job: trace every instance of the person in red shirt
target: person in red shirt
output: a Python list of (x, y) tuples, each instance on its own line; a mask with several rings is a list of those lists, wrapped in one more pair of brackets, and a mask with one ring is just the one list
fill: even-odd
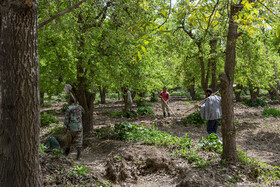
[(166, 110), (168, 114), (168, 117), (170, 117), (170, 115), (169, 108), (167, 104), (169, 102), (170, 98), (170, 96), (168, 92), (167, 93), (167, 89), (165, 85), (163, 88), (163, 91), (159, 93), (158, 97), (162, 98), (161, 99), (161, 103), (163, 112), (163, 116), (166, 117)]

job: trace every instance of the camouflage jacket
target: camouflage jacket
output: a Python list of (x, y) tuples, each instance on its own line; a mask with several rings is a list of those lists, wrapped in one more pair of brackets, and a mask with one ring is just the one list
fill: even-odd
[(66, 111), (64, 122), (64, 127), (68, 130), (72, 132), (77, 131), (79, 131), (83, 129), (82, 122), (82, 114), (84, 111), (84, 110), (80, 105), (76, 104), (69, 105)]

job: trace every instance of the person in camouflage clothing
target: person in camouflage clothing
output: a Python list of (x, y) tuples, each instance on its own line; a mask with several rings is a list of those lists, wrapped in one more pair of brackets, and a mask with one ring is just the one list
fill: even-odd
[(82, 146), (83, 138), (83, 133), (82, 118), (82, 114), (84, 111), (84, 110), (80, 105), (76, 104), (74, 98), (70, 96), (69, 101), (69, 105), (66, 111), (64, 122), (64, 130), (66, 133), (67, 138), (66, 147), (66, 148), (63, 155), (68, 156), (70, 149), (71, 144), (73, 144), (77, 149), (77, 159), (79, 160), (81, 157)]
[(129, 87), (124, 87), (123, 89), (124, 97), (125, 107), (125, 111), (128, 119), (129, 117), (130, 119), (130, 113), (134, 113), (132, 114), (136, 115), (138, 114), (134, 111), (133, 110), (132, 108), (133, 102), (132, 98), (131, 93), (128, 88)]

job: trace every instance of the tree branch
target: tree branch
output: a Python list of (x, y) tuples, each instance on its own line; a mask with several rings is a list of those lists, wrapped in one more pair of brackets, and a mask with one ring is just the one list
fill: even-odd
[(67, 9), (61, 12), (59, 12), (59, 13), (44, 21), (40, 23), (39, 24), (38, 29), (42, 28), (44, 26), (54, 20), (60, 17), (61, 16), (62, 16), (67, 13), (77, 8), (83, 3), (87, 1), (88, 0), (81, 0), (81, 1), (71, 7), (70, 7)]

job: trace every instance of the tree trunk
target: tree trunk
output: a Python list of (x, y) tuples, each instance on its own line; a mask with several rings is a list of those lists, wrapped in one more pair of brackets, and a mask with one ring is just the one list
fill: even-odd
[(192, 83), (189, 87), (188, 85), (188, 90), (192, 99), (193, 100), (197, 99), (195, 97), (195, 92), (196, 94), (195, 89), (195, 79), (194, 77), (191, 81)]
[[(77, 67), (77, 91), (76, 95), (78, 100), (80, 104), (84, 109), (84, 113), (82, 118), (84, 135), (88, 134), (89, 132), (93, 130), (93, 110), (94, 106), (95, 94), (88, 91), (92, 87), (89, 82), (90, 82), (85, 75), (87, 74), (87, 69), (83, 67), (83, 63), (86, 63), (82, 55), (78, 56)], [(85, 39), (83, 34), (81, 34), (77, 36), (78, 44), (78, 50), (80, 54), (84, 53)], [(81, 15), (79, 13), (78, 19), (78, 23), (83, 23), (83, 19)], [(85, 30), (84, 25), (80, 25), (80, 32), (84, 34)]]
[(0, 4), (0, 92), (0, 149), (0, 187), (13, 187), (32, 186), (37, 187), (42, 186), (42, 182), (39, 159), (40, 110), (39, 87), (38, 46), (37, 24), (38, 6), (38, 1), (34, 0), (26, 0), (25, 5), (23, 0), (17, 0), (13, 1), (1, 1)]
[(278, 92), (276, 88), (270, 83), (269, 82), (269, 86), (273, 92), (276, 97), (278, 101), (280, 101), (280, 97)]
[(229, 24), (227, 38), (226, 55), (225, 68), (225, 72), (220, 75), (221, 85), (222, 107), (223, 114), (222, 117), (222, 121), (223, 151), (222, 158), (229, 162), (237, 162), (236, 136), (236, 132), (235, 127), (233, 123), (234, 122), (233, 93), (234, 74), (234, 70), (236, 63), (236, 43), (238, 36), (237, 30), (239, 25), (234, 20), (234, 16), (236, 16), (238, 12), (242, 10), (243, 6), (242, 4), (237, 5), (231, 4), (229, 19)]
[(207, 74), (205, 76), (205, 66), (203, 57), (203, 53), (201, 41), (200, 41), (196, 42), (196, 43), (198, 47), (199, 53), (200, 54), (199, 57), (201, 69), (201, 85), (204, 91), (208, 88), (209, 76), (210, 69), (208, 68)]
[(106, 102), (106, 88), (102, 88), (100, 85), (99, 88), (100, 96), (101, 100), (101, 104), (105, 104)]
[(121, 99), (120, 92), (117, 92), (118, 96), (118, 100), (120, 100)]
[(252, 105), (256, 104), (258, 95), (259, 95), (259, 88), (250, 87), (249, 92), (250, 90), (251, 101), (251, 105)]
[(211, 66), (211, 84), (210, 88), (211, 87), (214, 93), (215, 92), (217, 91), (217, 77), (216, 79), (217, 75), (216, 74), (217, 70), (216, 63), (217, 63), (216, 61), (216, 57), (214, 56), (216, 53), (217, 40), (218, 41), (216, 38), (212, 38), (214, 39), (210, 40), (210, 45), (211, 49), (210, 52), (211, 58), (209, 60), (209, 70)]
[(241, 95), (243, 87), (244, 86), (238, 85), (237, 84), (235, 91), (234, 90), (236, 102), (240, 102), (241, 100)]

